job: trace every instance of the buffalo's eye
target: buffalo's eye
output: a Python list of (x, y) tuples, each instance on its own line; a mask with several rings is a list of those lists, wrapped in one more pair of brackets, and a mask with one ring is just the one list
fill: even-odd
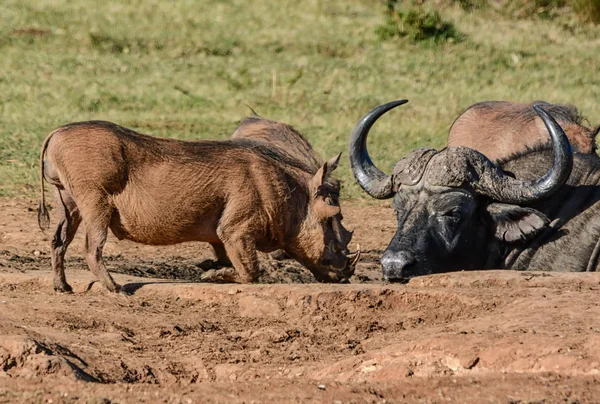
[(461, 219), (461, 212), (457, 207), (452, 209), (444, 210), (437, 213), (436, 218), (439, 224), (439, 225), (434, 227), (438, 230), (435, 232), (439, 235), (449, 249), (451, 247), (452, 241), (456, 236), (459, 226)]
[(456, 208), (453, 208), (442, 212), (439, 216), (440, 217), (446, 220), (456, 220), (456, 221), (460, 219), (461, 215), (460, 209)]

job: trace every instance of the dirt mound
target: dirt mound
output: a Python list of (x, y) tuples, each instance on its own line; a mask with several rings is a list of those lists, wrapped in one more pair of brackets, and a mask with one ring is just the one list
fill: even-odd
[[(122, 284), (138, 285), (132, 297), (110, 295), (97, 284), (89, 288), (92, 277), (84, 271), (72, 272), (74, 295), (61, 295), (51, 292), (51, 275), (48, 271), (0, 272), (2, 289), (0, 342), (1, 374), (23, 386), (37, 385), (48, 378), (60, 378), (63, 387), (86, 379), (82, 392), (99, 392), (113, 398), (122, 398), (133, 391), (103, 389), (101, 385), (155, 385), (160, 395), (184, 389), (193, 397), (207, 386), (227, 386), (242, 402), (250, 396), (263, 401), (257, 391), (275, 379), (279, 389), (288, 388), (300, 399), (332, 401), (341, 398), (395, 401), (400, 393), (412, 399), (433, 398), (442, 393), (464, 402), (462, 394), (484, 384), (489, 397), (501, 397), (510, 392), (516, 398), (573, 397), (581, 399), (600, 392), (598, 387), (600, 362), (600, 306), (596, 297), (600, 284), (600, 275), (558, 274), (531, 277), (524, 273), (500, 271), (447, 274), (416, 279), (405, 285), (215, 285), (141, 279), (129, 276), (116, 276)], [(282, 400), (282, 390), (273, 389), (273, 401)], [(47, 394), (63, 394), (64, 390), (48, 389)], [(394, 388), (400, 380), (408, 390)], [(437, 394), (428, 393), (434, 384)], [(318, 389), (322, 384), (329, 394)], [(18, 398), (21, 392), (11, 389)]]
[(0, 370), (4, 375), (12, 378), (17, 377), (28, 379), (46, 378), (50, 376), (63, 377), (87, 381), (99, 381), (81, 369), (88, 366), (85, 362), (66, 347), (58, 344), (42, 342), (22, 335), (12, 335), (3, 333), (0, 342)]

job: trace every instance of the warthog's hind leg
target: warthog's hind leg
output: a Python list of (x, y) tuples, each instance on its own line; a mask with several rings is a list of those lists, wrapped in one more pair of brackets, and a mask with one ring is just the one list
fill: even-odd
[(59, 292), (72, 292), (71, 286), (66, 282), (66, 278), (64, 270), (64, 257), (67, 249), (74, 237), (81, 222), (81, 219), (78, 208), (71, 196), (64, 189), (60, 190), (56, 188), (54, 191), (58, 216), (58, 221), (53, 238), (51, 242), (51, 251), (52, 267), (54, 274), (53, 285), (55, 290)]
[(89, 267), (92, 272), (107, 289), (112, 292), (120, 292), (120, 287), (115, 282), (109, 273), (104, 264), (102, 256), (102, 252), (106, 241), (112, 210), (103, 200), (95, 200), (96, 203), (80, 206), (82, 216), (86, 232), (85, 244), (86, 252), (86, 260)]
[(236, 273), (232, 266), (231, 262), (228, 257), (224, 246), (220, 243), (210, 243), (215, 253), (216, 260), (211, 259), (207, 259), (199, 263), (198, 266), (205, 271), (201, 276), (202, 281), (221, 283), (224, 282), (230, 283), (236, 281)]

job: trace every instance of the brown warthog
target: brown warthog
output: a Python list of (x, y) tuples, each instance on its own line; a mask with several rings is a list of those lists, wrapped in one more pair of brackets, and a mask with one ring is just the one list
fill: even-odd
[(108, 122), (91, 121), (66, 125), (52, 132), (44, 141), (40, 156), (41, 200), (38, 212), (40, 227), (47, 227), (49, 218), (44, 199), (43, 179), (54, 186), (59, 218), (51, 245), (54, 288), (58, 291), (70, 291), (64, 272), (64, 255), (80, 224), (84, 226), (86, 237), (86, 260), (91, 270), (110, 291), (120, 290), (103, 264), (102, 251), (109, 227), (117, 238), (153, 245), (164, 245), (190, 241), (203, 241), (211, 244), (221, 259), (230, 259), (234, 269), (221, 269), (224, 278), (244, 282), (254, 281), (259, 273), (257, 250), (266, 252), (281, 249), (307, 267), (320, 282), (343, 282), (352, 275), (355, 262), (350, 262), (347, 247), (336, 236), (333, 223), (341, 210), (332, 194), (331, 174), (338, 164), (339, 155), (324, 163), (314, 175), (307, 173), (293, 160), (255, 142), (244, 140), (194, 142), (155, 138)]
[[(276, 152), (296, 161), (299, 167), (303, 167), (306, 172), (314, 175), (324, 163), (321, 157), (316, 152), (305, 137), (293, 127), (287, 124), (270, 120), (254, 115), (243, 120), (232, 136), (233, 139), (244, 139), (261, 142), (266, 146), (271, 148)], [(342, 225), (342, 217), (341, 212), (332, 223), (338, 239), (343, 245), (348, 245), (352, 238), (352, 232), (347, 231)], [(341, 187), (339, 181), (330, 177), (331, 195), (335, 203), (339, 203), (338, 201)], [(285, 254), (281, 250), (271, 254), (274, 258), (279, 259), (286, 258)]]
[(535, 103), (542, 107), (557, 120), (563, 129), (575, 151), (585, 154), (595, 154), (596, 146), (595, 138), (600, 130), (600, 125), (592, 129), (582, 126), (583, 119), (575, 106), (552, 104), (541, 101), (535, 101), (530, 104), (523, 104), (501, 101), (489, 101), (473, 104), (455, 120), (450, 129), (448, 139), (448, 147), (464, 146), (477, 150), (493, 161), (502, 160), (549, 142), (547, 131), (541, 119), (534, 111), (532, 107)]

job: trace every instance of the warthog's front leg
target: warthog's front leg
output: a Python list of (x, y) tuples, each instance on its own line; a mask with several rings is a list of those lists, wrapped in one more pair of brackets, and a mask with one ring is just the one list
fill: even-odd
[(233, 238), (227, 241), (224, 245), (233, 266), (237, 272), (238, 278), (238, 282), (245, 283), (250, 283), (257, 279), (259, 275), (259, 270), (258, 259), (255, 242), (243, 236), (238, 238)]
[(234, 268), (226, 268), (208, 271), (202, 278), (203, 280), (221, 282), (232, 282), (249, 283), (255, 280), (259, 274), (259, 270), (258, 259), (254, 240), (244, 235), (232, 234), (234, 235), (226, 235), (221, 232), (218, 232), (223, 243), (226, 254), (229, 258)]
[(74, 237), (81, 222), (81, 219), (78, 208), (71, 196), (64, 190), (55, 189), (54, 193), (58, 216), (58, 221), (53, 238), (51, 242), (51, 251), (52, 267), (54, 274), (53, 285), (55, 290), (59, 292), (72, 292), (71, 286), (67, 283), (64, 270), (64, 257), (67, 249)]

